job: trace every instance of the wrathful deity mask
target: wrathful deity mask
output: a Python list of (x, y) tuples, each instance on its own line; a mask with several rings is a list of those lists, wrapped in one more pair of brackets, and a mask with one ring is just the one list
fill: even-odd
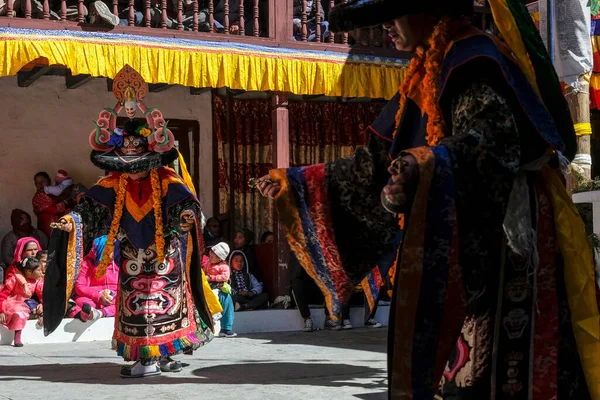
[[(124, 259), (121, 268), (126, 279), (122, 281), (123, 301), (126, 310), (125, 315), (130, 314), (133, 318), (140, 317), (144, 318), (145, 315), (154, 315), (158, 323), (160, 315), (174, 315), (180, 313), (182, 306), (182, 288), (181, 273), (178, 259), (179, 253), (174, 251), (167, 254), (164, 263), (159, 263), (154, 245), (145, 250), (138, 249), (137, 254), (133, 254), (133, 249), (126, 249)], [(143, 319), (137, 322), (142, 323)]]
[(138, 155), (146, 152), (147, 148), (147, 140), (143, 137), (131, 135), (128, 135), (123, 137), (123, 144), (120, 148), (120, 153), (123, 155)]

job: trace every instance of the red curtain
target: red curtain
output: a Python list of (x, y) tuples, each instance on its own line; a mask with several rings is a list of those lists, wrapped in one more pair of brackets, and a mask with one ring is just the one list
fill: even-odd
[[(231, 154), (227, 126), (227, 100), (213, 95), (213, 127), (217, 141), (219, 174), (219, 209), (221, 213), (230, 213), (237, 228), (247, 228), (253, 230), (258, 238), (261, 233), (272, 229), (272, 201), (262, 198), (256, 191), (250, 190), (247, 183), (250, 178), (264, 176), (272, 167), (272, 149), (273, 135), (271, 121), (272, 104), (270, 100), (232, 100), (234, 126), (231, 133), (233, 144), (233, 150)], [(357, 146), (365, 145), (368, 137), (367, 128), (375, 119), (381, 110), (383, 104), (378, 102), (357, 103), (309, 102), (290, 101), (289, 106), (290, 136), (290, 162), (292, 166), (299, 166), (332, 161), (339, 158), (351, 156)], [(233, 210), (229, 210), (231, 190), (235, 196)], [(233, 175), (230, 180), (230, 165), (233, 165)], [(233, 154), (233, 163), (229, 162)]]
[(290, 163), (294, 166), (308, 165), (333, 161), (340, 158), (349, 157), (353, 154), (356, 147), (365, 145), (368, 137), (367, 127), (373, 122), (382, 109), (382, 103), (377, 102), (359, 103), (308, 102), (289, 102), (290, 137)]
[[(217, 139), (219, 176), (219, 207), (220, 213), (229, 213), (231, 218), (234, 218), (236, 228), (246, 228), (254, 231), (257, 237), (265, 231), (272, 229), (272, 201), (262, 198), (258, 192), (249, 188), (248, 184), (249, 178), (265, 176), (272, 167), (272, 143), (271, 106), (269, 100), (233, 100), (234, 126), (230, 133), (234, 151), (230, 152), (230, 141), (227, 129), (228, 108), (226, 100), (213, 95), (213, 111), (214, 131)], [(232, 190), (234, 203), (233, 210), (229, 210)], [(233, 174), (230, 173), (233, 164)]]

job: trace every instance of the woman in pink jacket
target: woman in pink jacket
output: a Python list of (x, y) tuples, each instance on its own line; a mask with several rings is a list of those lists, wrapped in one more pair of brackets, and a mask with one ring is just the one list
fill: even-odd
[[(91, 251), (84, 259), (81, 270), (75, 284), (75, 296), (74, 300), (76, 304), (70, 312), (71, 318), (78, 318), (85, 322), (89, 320), (93, 321), (103, 317), (115, 316), (115, 303), (118, 281), (119, 270), (114, 261), (108, 266), (105, 276), (100, 279), (95, 278), (96, 269), (100, 262), (105, 246), (107, 239), (107, 235), (95, 238)], [(115, 242), (115, 253), (118, 252), (117, 245), (119, 244)]]

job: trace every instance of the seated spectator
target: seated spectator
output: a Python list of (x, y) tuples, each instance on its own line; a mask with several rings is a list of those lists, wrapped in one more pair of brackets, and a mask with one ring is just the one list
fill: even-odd
[(5, 235), (1, 243), (1, 260), (5, 265), (9, 265), (13, 262), (14, 255), (18, 240), (25, 237), (34, 237), (41, 246), (39, 250), (43, 248), (47, 248), (48, 242), (48, 238), (41, 230), (35, 229), (32, 225), (31, 217), (28, 213), (20, 209), (14, 209), (11, 213), (11, 220), (12, 230)]
[[(351, 46), (355, 45), (359, 45), (363, 47), (382, 47), (383, 43), (384, 47), (393, 47), (393, 43), (390, 38), (388, 34), (379, 27), (374, 27), (372, 28), (360, 29), (358, 32), (354, 31), (348, 33), (348, 42)], [(371, 31), (373, 31), (373, 35), (371, 40)]]
[(43, 232), (49, 238), (51, 231), (50, 224), (57, 221), (65, 212), (65, 210), (70, 208), (75, 204), (70, 198), (70, 193), (61, 195), (60, 197), (55, 197), (47, 195), (44, 191), (45, 187), (50, 185), (51, 181), (49, 175), (45, 172), (39, 172), (34, 177), (35, 186), (37, 191), (32, 200), (33, 209), (38, 219), (37, 228)]
[[(39, 242), (35, 238), (31, 237), (27, 237), (18, 239), (17, 244), (12, 261), (3, 271), (3, 283), (12, 275), (18, 271), (18, 264), (25, 258), (29, 256), (35, 257), (40, 248)], [(0, 301), (2, 300), (0, 297)]]
[(42, 250), (37, 253), (36, 258), (40, 263), (40, 264), (41, 269), (43, 277), (45, 274), (47, 265), (48, 257), (48, 251), (46, 250)]
[(210, 217), (206, 223), (203, 234), (205, 243), (205, 246), (207, 254), (210, 249), (213, 246), (223, 241), (223, 238), (221, 234), (221, 230), (220, 221), (215, 217)]
[(18, 270), (18, 266), (22, 261), (24, 259), (28, 257), (35, 257), (41, 248), (40, 244), (35, 238), (31, 237), (25, 237), (18, 240), (14, 253), (13, 259), (7, 269), (5, 273), (5, 279), (7, 279)]
[(255, 236), (253, 232), (247, 229), (238, 229), (234, 237), (234, 250), (239, 250), (243, 252), (246, 256), (247, 264), (250, 272), (262, 283), (262, 276), (257, 266), (255, 250), (253, 244)]
[(69, 316), (73, 318), (78, 318), (83, 322), (96, 320), (105, 317), (115, 316), (115, 303), (118, 283), (119, 269), (113, 259), (116, 252), (118, 255), (118, 242), (115, 242), (115, 252), (111, 257), (111, 262), (107, 268), (105, 276), (100, 279), (95, 278), (96, 270), (100, 263), (107, 239), (106, 235), (95, 239), (90, 252), (84, 259), (79, 275), (75, 283), (75, 305), (70, 311)]
[(274, 233), (269, 231), (265, 231), (261, 236), (260, 242), (263, 243), (273, 243), (275, 238)]
[(80, 199), (88, 189), (83, 185), (74, 183), (73, 179), (69, 175), (65, 170), (59, 170), (55, 178), (55, 182), (56, 186), (48, 186), (44, 187), (44, 192), (49, 195), (57, 197), (62, 195), (68, 190), (72, 199), (78, 204)]
[(212, 247), (208, 256), (204, 256), (203, 263), (203, 269), (207, 279), (218, 298), (223, 309), (222, 316), (220, 321), (221, 325), (219, 336), (228, 338), (238, 336), (232, 330), (234, 319), (234, 307), (227, 283), (230, 278), (230, 268), (226, 261), (230, 251), (229, 247), (226, 243), (222, 242)]
[[(43, 0), (31, 0), (31, 18), (37, 19), (41, 19), (44, 17), (43, 10)], [(15, 0), (13, 3), (13, 17), (20, 16), (24, 17), (26, 13), (26, 0)], [(8, 15), (8, 0), (0, 0), (0, 16), (4, 16)], [(61, 20), (58, 14), (50, 10), (49, 13), (49, 19), (54, 20)]]
[[(307, 35), (307, 41), (311, 42), (316, 40), (316, 27), (317, 5), (319, 0), (306, 0), (306, 15), (307, 21), (306, 25)], [(294, 40), (299, 41), (302, 39), (302, 24), (303, 0), (294, 0), (293, 5), (293, 26)], [(320, 17), (321, 37), (321, 41), (325, 41), (329, 36), (328, 23), (325, 19), (324, 7), (321, 5), (319, 13)]]
[(263, 291), (263, 287), (252, 274), (248, 272), (248, 268), (245, 254), (241, 251), (237, 250), (232, 252), (229, 261), (231, 268), (231, 292), (235, 306), (235, 311), (243, 311), (264, 308), (268, 305), (269, 295)]
[(15, 347), (22, 347), (21, 335), (22, 331), (31, 315), (39, 317), (38, 325), (42, 325), (41, 318), (43, 310), (42, 303), (43, 280), (39, 261), (34, 257), (28, 256), (16, 265), (16, 271), (8, 278), (0, 294), (0, 324), (3, 324), (7, 329), (15, 331), (14, 344)]

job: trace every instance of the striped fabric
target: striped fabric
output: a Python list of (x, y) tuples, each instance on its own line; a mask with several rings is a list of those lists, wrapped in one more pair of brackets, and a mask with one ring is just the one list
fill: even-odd
[(413, 207), (410, 224), (406, 227), (405, 238), (397, 273), (398, 281), (393, 300), (394, 314), (403, 316), (394, 320), (394, 336), (390, 348), (392, 352), (388, 356), (392, 363), (391, 392), (400, 394), (402, 398), (429, 399), (433, 396), (451, 351), (456, 343), (455, 332), (459, 331), (463, 321), (465, 310), (464, 290), (458, 266), (458, 245), (454, 198), (454, 184), (450, 159), (446, 149), (442, 146), (432, 148), (424, 147), (409, 150), (419, 164), (420, 180)]
[(322, 291), (325, 297), (326, 304), (331, 313), (333, 319), (341, 314), (341, 305), (348, 301), (354, 291), (354, 286), (344, 270), (342, 266), (335, 235), (325, 179), (325, 163), (312, 166), (297, 168), (281, 169), (271, 171), (271, 177), (282, 184), (281, 195), (277, 197), (278, 208), (288, 211), (280, 214), (281, 222), (286, 228), (286, 233), (292, 250), (300, 263)]

